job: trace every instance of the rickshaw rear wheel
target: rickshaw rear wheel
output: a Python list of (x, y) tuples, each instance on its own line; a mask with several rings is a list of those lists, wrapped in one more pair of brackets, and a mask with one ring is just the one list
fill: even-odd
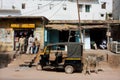
[(74, 70), (74, 67), (70, 65), (66, 65), (68, 66), (65, 66), (65, 72), (68, 74), (72, 74)]

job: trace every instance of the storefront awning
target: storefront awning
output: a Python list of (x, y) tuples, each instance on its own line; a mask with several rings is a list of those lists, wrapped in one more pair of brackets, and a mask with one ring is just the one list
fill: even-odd
[(99, 28), (107, 28), (107, 25), (86, 25), (81, 27), (84, 29), (88, 29)]
[(28, 22), (38, 20), (40, 21), (44, 21), (44, 23), (48, 23), (49, 21), (46, 17), (42, 16), (3, 16), (5, 17), (0, 16), (0, 22), (5, 21), (9, 21), (10, 23), (11, 19), (13, 23), (13, 21), (17, 22), (15, 21), (21, 21), (25, 22), (30, 21)]
[(50, 24), (48, 25), (45, 26), (45, 27), (50, 29), (61, 30), (68, 30), (73, 29), (77, 29), (79, 27), (77, 25), (73, 25), (61, 24), (51, 24), (53, 25)]
[[(78, 26), (77, 25), (73, 25), (63, 24), (51, 24), (44, 26), (49, 29), (62, 30), (78, 30)], [(84, 25), (86, 26), (81, 26), (82, 29), (86, 29), (99, 28), (107, 28), (107, 26), (105, 25)]]
[(0, 9), (0, 16), (8, 16), (13, 15), (17, 16), (21, 15), (21, 11), (19, 10), (13, 9), (9, 10), (11, 9)]

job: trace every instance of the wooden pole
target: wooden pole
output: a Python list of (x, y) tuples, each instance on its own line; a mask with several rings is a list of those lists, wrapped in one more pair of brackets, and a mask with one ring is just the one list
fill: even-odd
[(78, 17), (78, 21), (79, 21), (78, 25), (78, 29), (80, 32), (80, 36), (81, 40), (80, 38), (81, 43), (83, 43), (82, 32), (80, 21), (80, 11), (79, 7), (78, 0), (77, 1), (77, 5)]
[(107, 50), (111, 49), (110, 48), (110, 33), (111, 35), (110, 30), (110, 23), (108, 21), (107, 25), (108, 29), (107, 27), (107, 35), (106, 33), (107, 37)]

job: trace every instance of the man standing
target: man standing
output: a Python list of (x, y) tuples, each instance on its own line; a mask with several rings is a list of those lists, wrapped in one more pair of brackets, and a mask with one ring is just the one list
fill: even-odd
[(35, 42), (35, 47), (34, 52), (35, 54), (38, 53), (40, 45), (40, 44), (37, 38), (35, 38), (34, 44)]
[(26, 50), (24, 50), (25, 39), (22, 35), (19, 40), (20, 46), (20, 50), (19, 48), (20, 52), (21, 53), (22, 53)]
[(33, 51), (32, 47), (33, 45), (34, 39), (32, 35), (30, 35), (29, 39), (28, 37), (28, 42), (27, 53), (26, 51), (27, 54), (31, 53), (32, 55)]

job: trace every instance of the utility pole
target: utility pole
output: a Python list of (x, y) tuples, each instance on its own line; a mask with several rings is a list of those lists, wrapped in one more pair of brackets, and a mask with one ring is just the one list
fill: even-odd
[(81, 40), (80, 38), (81, 43), (83, 43), (82, 32), (82, 30), (80, 22), (80, 11), (79, 7), (78, 0), (77, 1), (77, 5), (78, 17), (78, 22), (79, 20), (78, 27), (79, 32), (80, 30), (80, 34)]
[(107, 38), (107, 48), (109, 51), (110, 47), (110, 38), (111, 34), (110, 29), (110, 25), (109, 21), (111, 20), (107, 20), (107, 34), (106, 32)]

